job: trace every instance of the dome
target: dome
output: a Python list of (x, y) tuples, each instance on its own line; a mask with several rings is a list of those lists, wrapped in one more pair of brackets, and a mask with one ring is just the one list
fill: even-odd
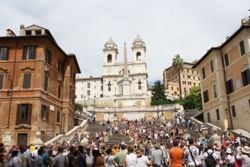
[(133, 46), (144, 46), (145, 44), (145, 43), (139, 35), (138, 34), (133, 43)]
[(115, 42), (113, 41), (111, 37), (105, 42), (104, 47), (107, 48), (117, 48), (117, 46)]

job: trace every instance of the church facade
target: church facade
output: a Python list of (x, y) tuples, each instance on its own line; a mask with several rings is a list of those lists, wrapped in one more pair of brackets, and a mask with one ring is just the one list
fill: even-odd
[(146, 48), (145, 43), (138, 35), (132, 45), (132, 50), (133, 58), (132, 62), (127, 60), (127, 50), (126, 43), (124, 43), (123, 58), (123, 62), (118, 62), (118, 53), (119, 53), (117, 44), (110, 38), (104, 45), (103, 54), (104, 59), (103, 70), (103, 75), (100, 77), (76, 78), (76, 101), (79, 102), (84, 103), (88, 101), (95, 100), (115, 98), (122, 97), (140, 97), (145, 96), (150, 98), (151, 94), (148, 90), (148, 83), (147, 81), (148, 77), (146, 59)]
[(147, 119), (160, 116), (167, 119), (172, 119), (174, 111), (179, 107), (175, 105), (152, 106), (150, 105), (151, 99), (151, 91), (148, 90), (148, 77), (146, 59), (146, 46), (144, 42), (138, 35), (132, 44), (132, 53), (133, 61), (128, 61), (126, 42), (124, 43), (123, 54), (123, 61), (118, 63), (118, 53), (119, 53), (117, 44), (110, 38), (104, 45), (103, 54), (104, 59), (103, 70), (103, 75), (100, 77), (76, 78), (76, 102), (83, 104), (84, 111), (95, 113), (96, 119), (101, 121), (106, 120), (118, 120), (125, 119), (132, 120), (145, 118)]

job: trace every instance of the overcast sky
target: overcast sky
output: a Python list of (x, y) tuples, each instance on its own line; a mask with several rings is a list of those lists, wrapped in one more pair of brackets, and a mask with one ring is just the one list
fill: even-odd
[(35, 24), (48, 28), (58, 43), (66, 53), (74, 53), (77, 57), (82, 72), (82, 76), (101, 76), (103, 72), (102, 66), (104, 61), (102, 49), (104, 44), (111, 36), (118, 46), (120, 54), (118, 56), (119, 60), (122, 60), (123, 46), (124, 39), (127, 41), (129, 60), (132, 60), (130, 47), (137, 34), (145, 41), (147, 49), (147, 62), (149, 77), (149, 81), (162, 80), (162, 74), (163, 70), (171, 65), (174, 54), (180, 54), (184, 61), (191, 62), (202, 57), (210, 47), (216, 46), (222, 43), (229, 36), (239, 28), (241, 19), (250, 15), (250, 0), (147, 0), (53, 0), (1, 0), (0, 11), (0, 35), (4, 37), (6, 28), (11, 28), (14, 32), (18, 33), (20, 24), (28, 25)]

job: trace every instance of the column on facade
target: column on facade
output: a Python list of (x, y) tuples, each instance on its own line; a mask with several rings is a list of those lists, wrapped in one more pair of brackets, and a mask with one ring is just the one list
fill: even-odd
[(227, 129), (230, 122), (229, 113), (227, 96), (225, 86), (225, 78), (222, 59), (222, 55), (219, 50), (216, 53), (214, 62), (215, 66), (215, 78), (216, 86), (219, 102), (219, 110), (221, 114), (223, 120), (223, 124), (222, 125), (224, 129)]

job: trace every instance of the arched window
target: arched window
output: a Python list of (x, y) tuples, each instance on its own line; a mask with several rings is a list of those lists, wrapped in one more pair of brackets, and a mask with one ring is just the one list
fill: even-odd
[(141, 54), (142, 53), (138, 52), (136, 54), (136, 59), (137, 61), (141, 60)]
[(141, 86), (141, 81), (139, 79), (138, 84), (138, 88), (140, 91), (142, 87)]
[(112, 62), (112, 56), (113, 55), (109, 54), (107, 56), (107, 62), (110, 63)]

